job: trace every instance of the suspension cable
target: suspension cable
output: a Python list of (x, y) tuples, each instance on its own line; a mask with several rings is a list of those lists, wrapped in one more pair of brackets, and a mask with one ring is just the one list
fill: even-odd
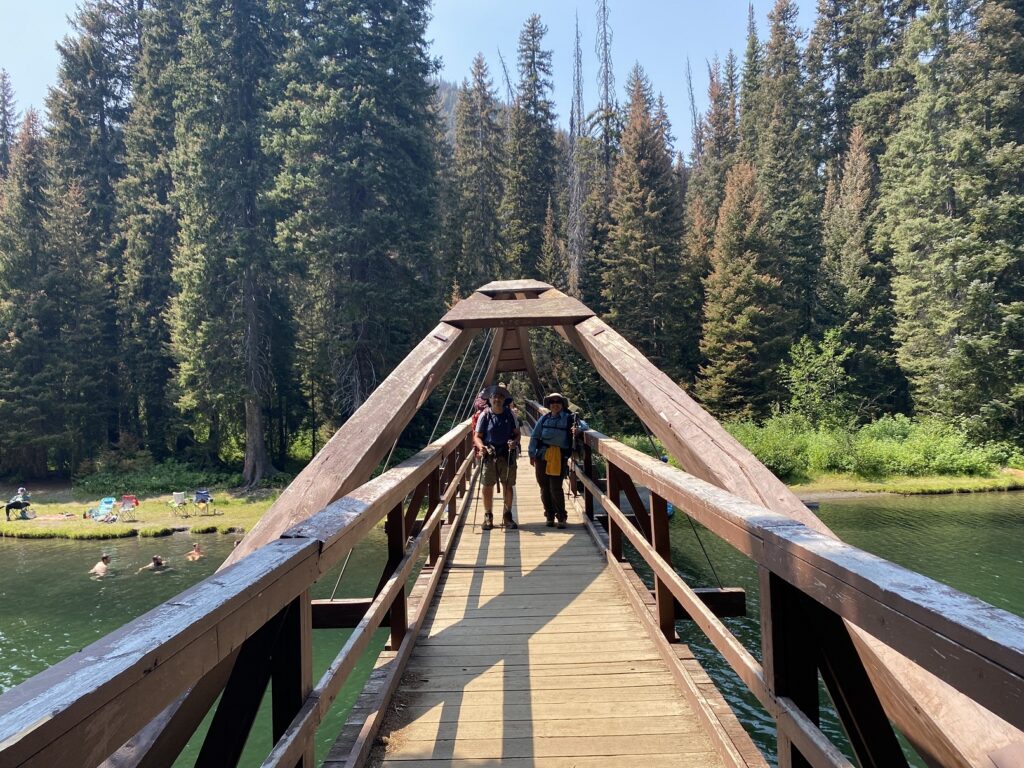
[[(697, 529), (690, 515), (684, 514), (693, 532), (705, 558), (719, 587), (722, 588), (722, 583)], [(652, 433), (645, 423), (641, 420), (640, 422), (644, 429), (646, 435), (655, 453), (661, 461), (668, 463), (668, 455), (660, 452), (655, 444)]]
[(461, 414), (465, 407), (467, 396), (473, 398), (476, 390), (474, 385), (481, 362), (488, 347), (488, 343), (491, 338), (493, 331), (489, 328), (487, 333), (482, 339), (478, 355), (468, 379), (467, 383), (467, 387), (463, 392), (452, 423), (452, 429), (462, 420)]
[(432, 443), (438, 427), (443, 416), (454, 389), (462, 370), (470, 349), (468, 344), (460, 360), (460, 365), (452, 381), (451, 385), (428, 440), (428, 445)]

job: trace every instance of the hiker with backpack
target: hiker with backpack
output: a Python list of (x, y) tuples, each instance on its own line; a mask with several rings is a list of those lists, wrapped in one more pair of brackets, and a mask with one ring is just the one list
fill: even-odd
[(567, 400), (558, 392), (546, 396), (542, 404), (550, 410), (538, 420), (531, 434), (528, 452), (540, 490), (547, 526), (565, 528), (567, 516), (562, 481), (568, 474), (568, 461), (577, 435), (589, 426), (574, 413), (569, 413)]
[(494, 487), (499, 480), (503, 483), (503, 525), (509, 529), (519, 528), (512, 515), (512, 508), (516, 475), (516, 460), (521, 434), (517, 418), (506, 402), (510, 397), (508, 390), (500, 386), (493, 386), (484, 391), (489, 404), (480, 414), (476, 421), (474, 432), (474, 445), (476, 456), (483, 459), (482, 484), (483, 489), (484, 519), (482, 530), (487, 531), (493, 529), (493, 503)]

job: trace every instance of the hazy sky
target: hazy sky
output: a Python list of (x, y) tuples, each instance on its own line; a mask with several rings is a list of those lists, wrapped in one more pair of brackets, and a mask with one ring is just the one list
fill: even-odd
[[(705, 104), (706, 64), (717, 52), (722, 57), (732, 47), (741, 58), (745, 41), (747, 0), (609, 0), (613, 37), (612, 55), (620, 101), (629, 69), (638, 61), (648, 73), (656, 92), (664, 93), (679, 149), (689, 149), (690, 122), (685, 76), (686, 60), (690, 59), (699, 106)], [(555, 93), (559, 122), (567, 126), (572, 79), (572, 54), (575, 18), (578, 13), (583, 55), (585, 109), (590, 110), (596, 102), (595, 5), (593, 0), (532, 0), (524, 3), (507, 0), (435, 0), (428, 36), (433, 42), (433, 54), (442, 60), (442, 77), (457, 83), (467, 76), (475, 53), (484, 53), (501, 96), (505, 91), (498, 55), (499, 49), (514, 81), (517, 37), (525, 19), (536, 11), (549, 29), (545, 42), (553, 52)], [(47, 88), (54, 82), (57, 64), (55, 42), (70, 31), (65, 17), (74, 12), (77, 0), (0, 0), (0, 66), (10, 73), (21, 111), (31, 104), (42, 110)], [(753, 0), (759, 30), (764, 37), (767, 13), (775, 0)], [(813, 2), (801, 2), (801, 23), (805, 30), (813, 21)]]

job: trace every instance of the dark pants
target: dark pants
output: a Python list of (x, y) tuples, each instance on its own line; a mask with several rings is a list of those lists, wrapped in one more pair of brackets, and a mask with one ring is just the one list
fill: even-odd
[(5, 514), (7, 519), (10, 519), (11, 510), (19, 512), (19, 515), (16, 515), (16, 519), (21, 514), (21, 510), (26, 508), (30, 505), (25, 502), (16, 502), (18, 501), (9, 503), (5, 506)]
[(535, 468), (536, 479), (539, 487), (546, 520), (558, 520), (564, 522), (567, 517), (562, 482), (567, 474), (567, 457), (564, 451), (560, 474), (556, 476), (546, 475), (546, 463), (542, 456), (536, 459)]

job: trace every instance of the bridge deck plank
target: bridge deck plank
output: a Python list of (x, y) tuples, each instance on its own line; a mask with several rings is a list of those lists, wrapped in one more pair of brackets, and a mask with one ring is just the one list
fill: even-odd
[(547, 528), (529, 463), (521, 459), (515, 508), (520, 530), (481, 532), (482, 512), (470, 516), (441, 587), (429, 612), (383, 730), (385, 746), (374, 748), (369, 764), (398, 768), (500, 765), (563, 766), (620, 766), (641, 755), (646, 768), (664, 765), (723, 766), (723, 762), (639, 621), (617, 581), (577, 519), (564, 530)]

